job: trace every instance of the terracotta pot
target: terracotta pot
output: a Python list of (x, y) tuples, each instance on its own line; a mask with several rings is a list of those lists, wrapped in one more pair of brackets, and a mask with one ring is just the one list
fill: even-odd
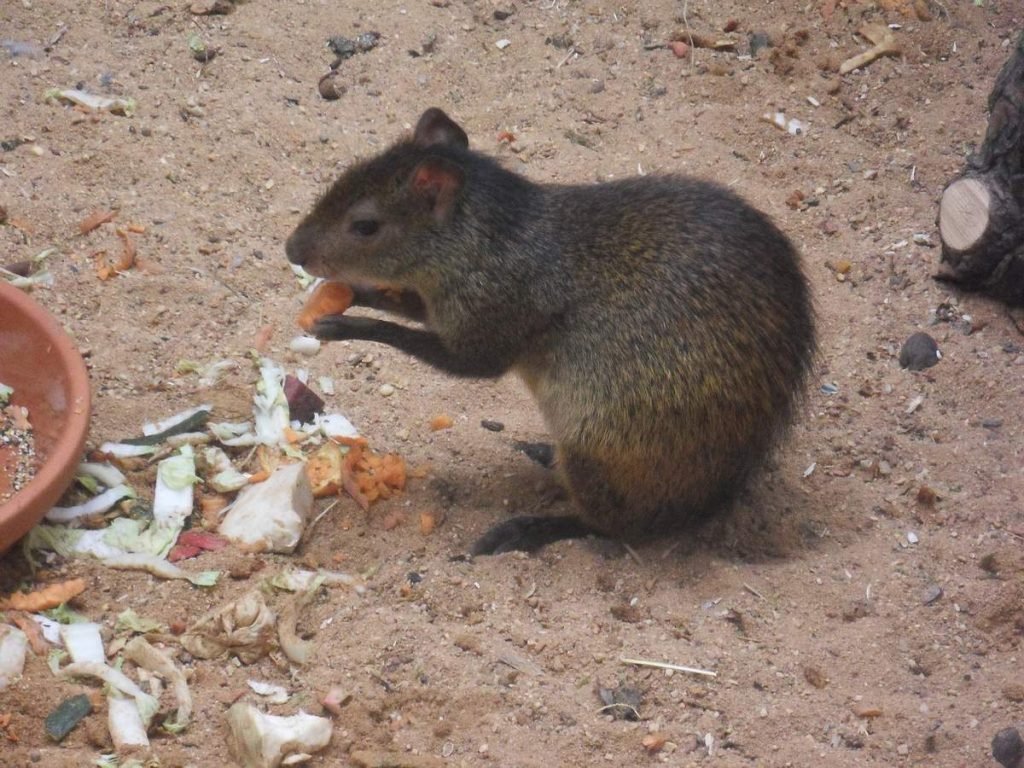
[(38, 470), (32, 480), (11, 498), (0, 504), (0, 554), (8, 549), (43, 517), (58, 500), (71, 482), (82, 455), (90, 418), (90, 390), (87, 370), (75, 345), (50, 313), (24, 292), (0, 280), (0, 382), (14, 388), (11, 403), (27, 406), (39, 462)]

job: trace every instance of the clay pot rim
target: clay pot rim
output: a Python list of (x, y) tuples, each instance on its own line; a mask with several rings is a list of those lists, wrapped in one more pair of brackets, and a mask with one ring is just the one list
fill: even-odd
[(91, 410), (91, 397), (89, 377), (84, 361), (75, 344), (50, 312), (23, 291), (0, 280), (0, 305), (27, 318), (52, 345), (52, 350), (59, 358), (60, 366), (67, 374), (67, 395), (68, 407), (60, 438), (48, 453), (43, 464), (31, 480), (19, 491), (0, 505), (0, 553), (4, 552), (33, 527), (56, 503), (72, 480), (81, 458), (88, 432)]

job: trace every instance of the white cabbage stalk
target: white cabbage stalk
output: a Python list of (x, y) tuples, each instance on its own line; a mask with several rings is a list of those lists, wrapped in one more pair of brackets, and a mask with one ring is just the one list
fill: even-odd
[(58, 646), (62, 644), (60, 633), (60, 629), (63, 625), (59, 622), (41, 614), (31, 614), (32, 620), (39, 625), (42, 635), (47, 641), (53, 645)]
[(281, 445), (287, 443), (284, 432), (289, 424), (289, 409), (283, 387), (284, 381), (284, 370), (268, 358), (262, 358), (260, 368), (260, 379), (257, 383), (254, 398), (254, 417), (257, 442), (269, 445)]
[(112, 456), (116, 458), (131, 458), (147, 456), (156, 453), (158, 447), (154, 445), (138, 445), (110, 442), (106, 442), (101, 445), (99, 449), (100, 453)]
[(270, 584), (278, 589), (293, 592), (308, 591), (316, 589), (320, 586), (338, 586), (353, 587), (357, 593), (362, 594), (365, 590), (359, 578), (341, 572), (321, 570), (317, 571), (302, 569), (304, 570), (286, 570), (276, 575), (270, 579)]
[(83, 475), (95, 478), (106, 488), (113, 488), (126, 482), (126, 478), (122, 472), (109, 463), (81, 462), (77, 471), (79, 475)]
[(93, 663), (104, 664), (106, 660), (99, 624), (89, 622), (61, 625), (60, 630), (61, 639), (73, 662), (78, 663)]
[(195, 458), (191, 446), (183, 446), (177, 454), (159, 462), (153, 505), (154, 524), (162, 528), (181, 530), (187, 517), (193, 512), (193, 486), (199, 479), (196, 475)]
[(208, 429), (218, 440), (223, 441), (232, 439), (252, 432), (253, 427), (250, 422), (218, 422), (206, 424)]
[(102, 559), (102, 564), (108, 567), (120, 570), (142, 570), (160, 578), (171, 580), (186, 580), (196, 586), (206, 587), (215, 585), (220, 576), (218, 571), (207, 571), (194, 574), (185, 571), (164, 559), (145, 553), (131, 553)]
[(247, 485), (249, 480), (249, 475), (241, 472), (236, 469), (228, 455), (220, 447), (209, 447), (204, 450), (203, 457), (208, 470), (207, 483), (215, 490), (222, 493), (235, 491)]
[(131, 698), (127, 698), (111, 690), (107, 700), (108, 712), (108, 728), (114, 745), (119, 753), (129, 747), (149, 747), (149, 741), (146, 727), (136, 702)]
[(123, 499), (128, 498), (135, 498), (135, 493), (131, 487), (121, 484), (109, 489), (81, 504), (70, 507), (53, 507), (45, 515), (46, 520), (56, 523), (66, 523), (81, 517), (101, 514), (106, 512)]
[(85, 662), (69, 664), (61, 670), (61, 675), (65, 677), (89, 677), (97, 679), (114, 689), (133, 698), (144, 723), (147, 728), (159, 707), (158, 700), (144, 691), (121, 671), (105, 664)]

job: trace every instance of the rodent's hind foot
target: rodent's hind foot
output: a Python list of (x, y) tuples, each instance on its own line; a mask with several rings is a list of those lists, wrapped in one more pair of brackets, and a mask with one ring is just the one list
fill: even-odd
[(521, 516), (499, 523), (491, 528), (473, 544), (470, 552), (472, 556), (497, 554), (514, 551), (534, 552), (549, 544), (563, 539), (580, 538), (596, 534), (595, 530), (587, 526), (576, 517), (568, 516), (547, 517), (543, 516)]

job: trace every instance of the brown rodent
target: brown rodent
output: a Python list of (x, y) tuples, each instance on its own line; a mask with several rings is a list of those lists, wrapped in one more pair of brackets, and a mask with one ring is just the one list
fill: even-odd
[[(453, 375), (495, 378), (511, 370), (519, 374), (535, 396), (558, 449), (558, 464), (576, 508), (576, 517), (519, 517), (494, 527), (474, 547), (474, 553), (536, 548), (556, 539), (593, 532), (630, 539), (662, 534), (727, 504), (762, 463), (790, 421), (814, 354), (814, 321), (807, 285), (795, 249), (769, 219), (731, 192), (713, 183), (675, 176), (653, 176), (582, 186), (535, 184), (469, 148), (466, 132), (436, 107), (422, 114), (412, 137), (345, 171), (286, 241), (288, 259), (314, 275), (356, 284), (356, 304), (383, 307), (424, 324), (422, 329), (363, 317), (334, 316), (320, 320), (314, 331), (323, 339), (364, 339), (388, 344)], [(368, 286), (383, 284), (403, 290), (400, 300)]]

